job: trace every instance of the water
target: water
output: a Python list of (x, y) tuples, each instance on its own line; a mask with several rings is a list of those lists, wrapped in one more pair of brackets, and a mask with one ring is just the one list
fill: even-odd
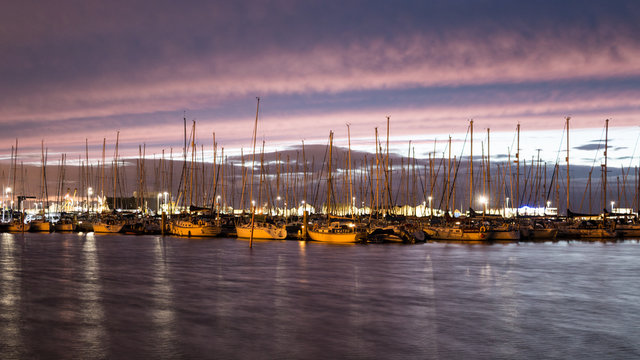
[(485, 245), (434, 243), (411, 245), (380, 244), (347, 246), (291, 241), (256, 242), (250, 251), (247, 241), (232, 239), (193, 240), (173, 237), (104, 235), (84, 234), (0, 234), (0, 359), (66, 358), (101, 359), (127, 358), (152, 359), (200, 358), (237, 359), (372, 359), (497, 359), (640, 358), (640, 308), (640, 244), (635, 240), (609, 243), (593, 242), (518, 243)]

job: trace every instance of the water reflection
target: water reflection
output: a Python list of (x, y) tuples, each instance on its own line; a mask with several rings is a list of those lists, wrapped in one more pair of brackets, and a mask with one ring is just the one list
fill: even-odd
[(154, 240), (155, 245), (153, 249), (154, 260), (153, 265), (153, 286), (151, 292), (153, 296), (153, 306), (151, 310), (151, 316), (154, 328), (154, 339), (156, 339), (157, 349), (158, 353), (156, 358), (171, 358), (175, 356), (175, 316), (173, 300), (173, 289), (170, 281), (169, 274), (171, 269), (167, 260), (167, 254), (164, 237), (157, 236)]
[(288, 241), (264, 241), (250, 251), (247, 242), (230, 239), (191, 240), (172, 237), (25, 234), (25, 240), (5, 233), (0, 240), (0, 352), (2, 360), (10, 358), (333, 358), (400, 358), (405, 359), (460, 358), (539, 358), (635, 358), (639, 356), (640, 290), (635, 285), (640, 253), (637, 240), (613, 243), (572, 242), (520, 243), (488, 246), (450, 243), (432, 243), (404, 246), (379, 244), (348, 246)]
[(85, 234), (82, 238), (81, 265), (82, 275), (83, 279), (80, 288), (80, 295), (81, 305), (80, 316), (84, 325), (79, 335), (85, 345), (81, 348), (84, 350), (83, 358), (95, 358), (105, 353), (106, 347), (104, 342), (106, 338), (105, 327), (105, 318), (102, 297), (102, 286), (100, 278), (100, 266), (98, 254), (96, 246), (96, 237), (93, 232)]
[(23, 350), (21, 328), (20, 309), (22, 304), (21, 300), (21, 263), (19, 260), (22, 258), (19, 247), (15, 246), (18, 236), (13, 234), (6, 233), (2, 233), (0, 243), (0, 267), (2, 270), (0, 274), (0, 323), (0, 348), (2, 356), (8, 358), (20, 358)]

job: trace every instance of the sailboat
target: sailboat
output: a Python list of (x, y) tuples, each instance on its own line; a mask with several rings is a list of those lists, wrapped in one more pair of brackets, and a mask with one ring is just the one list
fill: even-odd
[(10, 232), (25, 232), (29, 231), (31, 227), (31, 223), (25, 223), (21, 218), (13, 218), (12, 221), (7, 224), (7, 231)]
[(354, 243), (363, 239), (366, 233), (359, 230), (352, 218), (343, 218), (331, 216), (332, 177), (332, 172), (331, 168), (332, 160), (332, 153), (333, 131), (331, 131), (329, 138), (329, 157), (328, 168), (327, 191), (327, 224), (317, 224), (307, 231), (309, 237), (314, 241), (340, 243)]
[(253, 238), (262, 239), (280, 240), (284, 240), (287, 236), (286, 225), (282, 225), (274, 224), (266, 222), (256, 222), (255, 219), (252, 223), (244, 224), (240, 224), (236, 225), (237, 238), (251, 238), (253, 233)]
[[(97, 219), (93, 224), (93, 229), (94, 233), (116, 233), (121, 232), (126, 222), (118, 216), (114, 215), (109, 216), (105, 216)], [(118, 169), (117, 171), (118, 156), (119, 134), (119, 130), (117, 133), (113, 166), (114, 175), (113, 178), (113, 208), (116, 208), (117, 199)]]
[[(266, 218), (256, 220), (255, 209), (255, 205), (252, 201), (251, 214), (251, 218), (250, 222), (244, 224), (240, 223), (236, 224), (236, 232), (238, 238), (244, 238), (252, 240), (253, 238), (275, 240), (284, 240), (287, 236), (286, 224), (279, 225), (272, 223), (266, 221)], [(250, 198), (253, 199), (253, 186), (255, 162), (255, 152), (259, 106), (260, 99), (258, 96), (257, 100), (256, 119), (254, 124), (253, 139), (253, 149), (252, 162), (251, 179)], [(262, 185), (262, 175), (261, 179), (260, 188)]]
[(175, 235), (193, 237), (214, 237), (220, 234), (222, 229), (219, 222), (208, 220), (210, 219), (192, 217), (192, 218), (179, 219), (175, 220), (170, 223), (170, 232)]
[(69, 216), (65, 215), (63, 215), (58, 222), (56, 222), (54, 226), (55, 230), (55, 231), (60, 232), (75, 231), (76, 227), (76, 224), (73, 218)]
[[(53, 228), (49, 220), (45, 218), (45, 212), (44, 207), (36, 217), (36, 218), (30, 222), (31, 226), (30, 231), (39, 232), (51, 232)], [(44, 149), (44, 142), (42, 141), (41, 145), (42, 149), (42, 153), (41, 158), (42, 158), (41, 181), (41, 189), (40, 200), (47, 204), (48, 204), (48, 197), (46, 179), (46, 159)]]
[(125, 222), (117, 217), (113, 216), (108, 216), (100, 219), (93, 223), (93, 231), (96, 233), (116, 233), (121, 232), (125, 224)]

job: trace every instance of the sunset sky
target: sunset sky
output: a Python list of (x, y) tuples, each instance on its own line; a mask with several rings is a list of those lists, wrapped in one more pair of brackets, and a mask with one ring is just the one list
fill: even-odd
[(351, 124), (352, 147), (374, 152), (374, 127), (384, 136), (387, 116), (391, 117), (392, 150), (405, 154), (411, 139), (418, 157), (426, 157), (436, 143), (436, 152), (444, 152), (449, 134), (454, 138), (454, 154), (460, 155), (469, 119), (475, 120), (474, 153), (479, 154), (488, 126), (491, 130), (491, 155), (502, 156), (513, 150), (516, 124), (521, 123), (523, 157), (529, 158), (542, 148), (541, 156), (551, 163), (564, 158), (563, 118), (571, 116), (571, 160), (586, 165), (601, 161), (595, 150), (603, 136), (604, 119), (610, 118), (610, 158), (613, 164), (638, 164), (637, 138), (640, 134), (640, 10), (639, 1), (319, 1), (149, 1), (23, 1), (7, 3), (0, 14), (0, 156), (7, 158), (17, 137), (23, 158), (39, 157), (41, 139), (53, 158), (66, 151), (71, 159), (83, 153), (87, 138), (91, 157), (100, 158), (103, 138), (107, 138), (108, 154), (112, 155), (118, 129), (122, 154), (136, 155), (139, 144), (146, 144), (148, 154), (182, 150), (183, 115), (197, 122), (198, 142), (210, 148), (213, 134), (229, 155), (250, 148), (257, 96), (261, 97), (258, 137), (271, 149), (326, 142), (330, 130), (335, 131), (337, 145), (346, 145), (347, 123)]

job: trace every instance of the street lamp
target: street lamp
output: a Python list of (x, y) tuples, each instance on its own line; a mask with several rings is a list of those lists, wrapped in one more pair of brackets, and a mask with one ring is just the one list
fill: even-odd
[(484, 217), (487, 211), (487, 198), (483, 196), (479, 199), (483, 206), (483, 217)]
[[(276, 215), (279, 215), (280, 211), (280, 205), (281, 197), (279, 196), (278, 195), (276, 199), (277, 201), (277, 205), (276, 210), (277, 208)], [(283, 214), (284, 216), (284, 211)]]
[(8, 195), (11, 191), (11, 189), (10, 187), (6, 187), (4, 192), (3, 205), (2, 209), (3, 211), (3, 223), (5, 220), (6, 203), (7, 201)]
[(93, 194), (93, 190), (92, 187), (90, 187), (87, 189), (88, 197), (87, 211), (90, 211), (92, 203), (92, 202), (91, 198)]

